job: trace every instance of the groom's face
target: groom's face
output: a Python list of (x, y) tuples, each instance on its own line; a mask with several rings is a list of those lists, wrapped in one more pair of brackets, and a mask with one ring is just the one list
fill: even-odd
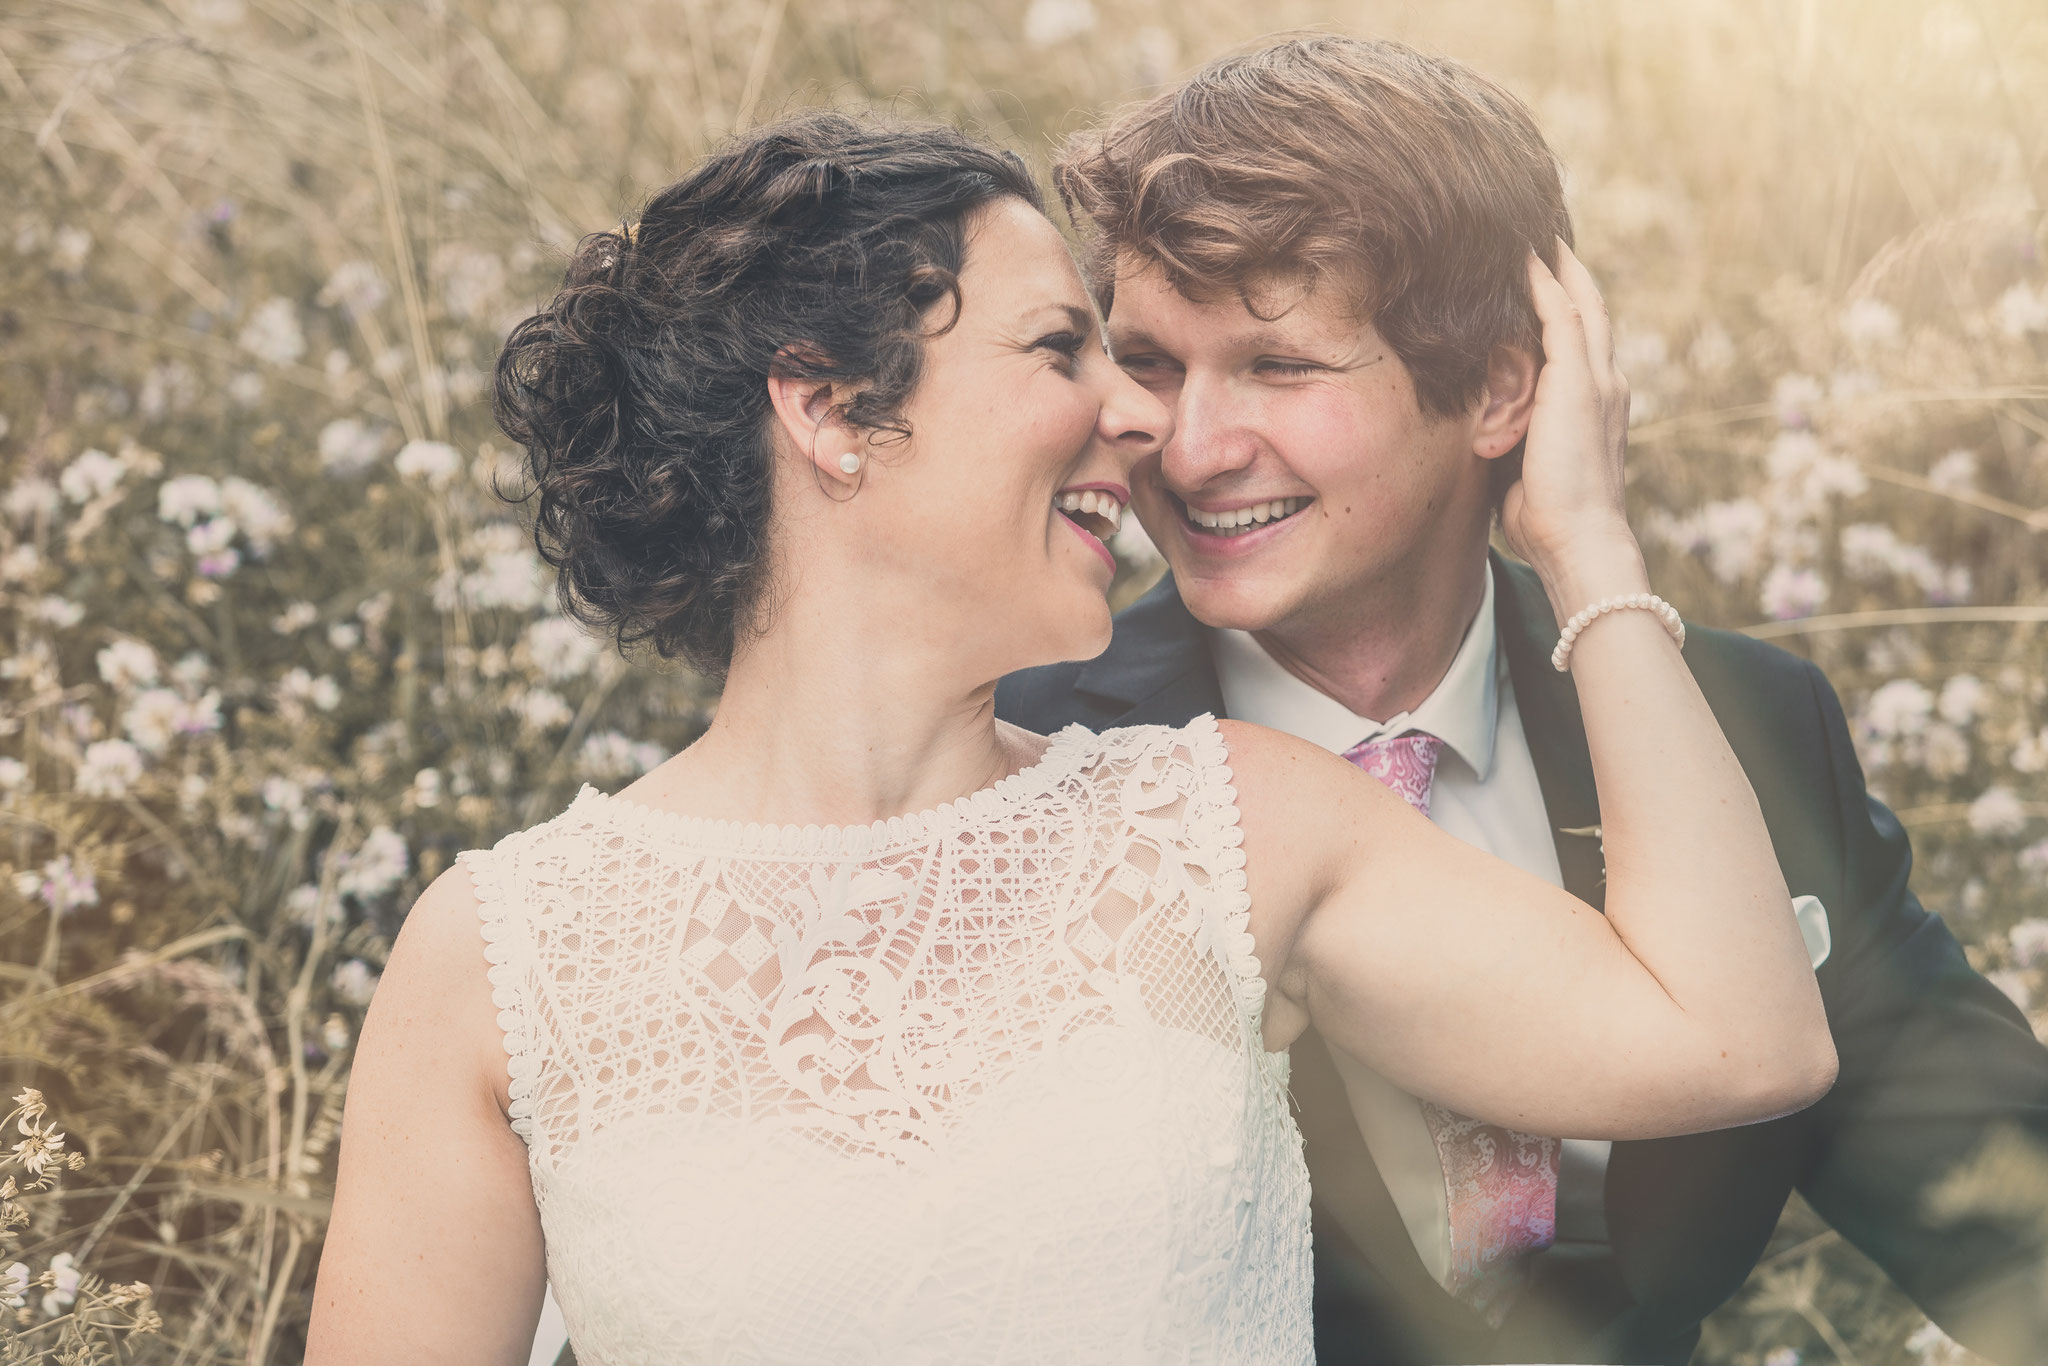
[[(1336, 292), (1311, 294), (1276, 319), (1261, 319), (1234, 294), (1196, 302), (1178, 293), (1157, 270), (1130, 261), (1118, 274), (1107, 328), (1112, 352), (1125, 370), (1174, 410), (1176, 425), (1170, 443), (1134, 471), (1132, 509), (1170, 564), (1178, 590), (1194, 615), (1210, 626), (1279, 631), (1339, 628), (1362, 598), (1401, 595), (1420, 573), (1441, 572), (1444, 552), (1475, 540), (1482, 555), (1488, 510), (1488, 463), (1473, 452), (1473, 420), (1424, 414), (1408, 369), (1369, 323), (1361, 323)], [(1276, 311), (1261, 297), (1259, 313)]]

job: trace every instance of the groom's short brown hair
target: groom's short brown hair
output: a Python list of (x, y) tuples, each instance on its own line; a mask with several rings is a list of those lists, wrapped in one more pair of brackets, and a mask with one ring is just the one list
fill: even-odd
[(1055, 183), (1075, 220), (1091, 231), (1095, 280), (1107, 307), (1118, 257), (1129, 255), (1162, 270), (1175, 289), (1196, 300), (1234, 291), (1264, 317), (1291, 285), (1339, 285), (1363, 318), (1370, 319), (1411, 372), (1423, 410), (1440, 415), (1466, 411), (1483, 391), (1488, 355), (1496, 344), (1516, 344), (1540, 355), (1540, 329), (1527, 293), (1525, 250), (1532, 246), (1554, 267), (1554, 238), (1572, 239), (1557, 161), (1521, 100), (1467, 66), (1396, 43), (1317, 34), (1296, 36), (1252, 52), (1220, 59), (1067, 145), (1054, 168)]

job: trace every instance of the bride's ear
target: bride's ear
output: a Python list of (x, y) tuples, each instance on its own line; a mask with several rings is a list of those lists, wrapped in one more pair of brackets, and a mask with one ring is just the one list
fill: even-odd
[[(776, 365), (767, 381), (770, 402), (778, 424), (796, 452), (813, 465), (821, 478), (840, 483), (853, 484), (861, 474), (860, 466), (867, 456), (863, 436), (837, 417), (852, 394), (848, 386), (794, 372), (806, 367)], [(787, 348), (777, 356), (778, 363), (795, 354)]]
[(1473, 452), (1484, 459), (1496, 459), (1517, 449), (1526, 433), (1532, 412), (1540, 364), (1536, 357), (1521, 347), (1498, 344), (1489, 354), (1485, 389), (1473, 433)]

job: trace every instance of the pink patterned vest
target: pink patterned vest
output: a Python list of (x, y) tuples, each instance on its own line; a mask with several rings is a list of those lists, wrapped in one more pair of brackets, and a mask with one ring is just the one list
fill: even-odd
[[(1446, 1289), (1497, 1327), (1524, 1277), (1523, 1254), (1551, 1245), (1555, 1235), (1556, 1194), (1561, 1146), (1557, 1139), (1521, 1133), (1471, 1118), (1426, 1101), (1420, 1106), (1444, 1170), (1448, 1202), (1451, 1266)], [(1436, 736), (1413, 733), (1367, 741), (1345, 752), (1344, 756), (1428, 816), (1434, 770), (1443, 742)]]

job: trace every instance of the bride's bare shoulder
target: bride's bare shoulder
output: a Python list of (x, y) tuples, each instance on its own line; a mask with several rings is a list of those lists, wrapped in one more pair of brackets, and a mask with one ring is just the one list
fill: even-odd
[(1326, 882), (1355, 850), (1387, 821), (1398, 817), (1399, 800), (1340, 757), (1308, 741), (1267, 727), (1224, 719), (1217, 724), (1227, 752), (1249, 864), (1263, 864), (1269, 876), (1289, 868), (1310, 880), (1305, 893)]
[[(412, 1049), (429, 1049), (443, 1056), (431, 1066), (474, 1072), (495, 1093), (502, 1109), (507, 1102), (508, 1080), (481, 925), (481, 897), (468, 867), (459, 861), (438, 875), (414, 902), (395, 937), (371, 1007), (386, 1040), (406, 1039)], [(365, 1019), (365, 1035), (372, 1033), (372, 1021)]]

